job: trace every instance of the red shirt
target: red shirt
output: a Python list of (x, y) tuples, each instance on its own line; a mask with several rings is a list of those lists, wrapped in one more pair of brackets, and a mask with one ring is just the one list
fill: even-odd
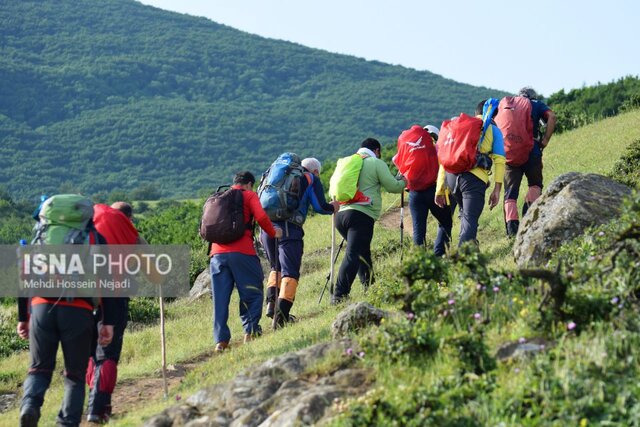
[(109, 206), (102, 204), (96, 204), (94, 207), (94, 215), (93, 219), (96, 230), (105, 238), (108, 244), (125, 245), (135, 245), (138, 241), (138, 232), (129, 218), (122, 212)]
[[(257, 193), (253, 191), (243, 191), (244, 223), (249, 223), (253, 218), (270, 237), (275, 237), (275, 229), (270, 219), (261, 206)], [(244, 234), (240, 239), (228, 244), (221, 244), (213, 243), (211, 248), (210, 257), (216, 254), (229, 253), (241, 253), (247, 255), (256, 255), (255, 249), (253, 243), (252, 229), (247, 229)], [(240, 185), (233, 185), (232, 188), (236, 189), (240, 189)]]

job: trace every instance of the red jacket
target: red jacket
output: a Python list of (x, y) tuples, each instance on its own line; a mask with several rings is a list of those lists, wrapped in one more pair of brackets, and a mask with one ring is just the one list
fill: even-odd
[[(270, 219), (261, 206), (258, 195), (253, 191), (243, 191), (244, 222), (249, 223), (253, 218), (270, 237), (275, 237), (275, 229)], [(240, 239), (228, 244), (221, 244), (213, 243), (210, 252), (210, 257), (216, 254), (229, 253), (241, 253), (247, 255), (256, 255), (255, 249), (253, 243), (252, 229), (248, 229)], [(240, 189), (240, 185), (235, 185), (231, 187), (235, 189)]]

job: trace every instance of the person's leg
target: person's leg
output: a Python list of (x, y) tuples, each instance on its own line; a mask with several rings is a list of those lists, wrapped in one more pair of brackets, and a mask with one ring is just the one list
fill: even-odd
[(486, 183), (471, 173), (467, 172), (460, 175), (458, 181), (458, 185), (462, 195), (462, 202), (460, 236), (459, 245), (469, 241), (477, 242), (477, 235), (479, 219), (484, 207), (486, 189), (487, 187)]
[(48, 310), (53, 307), (48, 304), (40, 304), (32, 307), (29, 329), (29, 344), (30, 362), (28, 374), (23, 384), (23, 396), (21, 404), (21, 423), (25, 425), (36, 425), (40, 416), (40, 409), (44, 401), (45, 394), (50, 384), (55, 365), (59, 339), (59, 335), (55, 321), (55, 312)]
[(227, 254), (229, 259), (228, 266), (238, 289), (240, 316), (245, 334), (245, 336), (251, 337), (261, 335), (262, 331), (259, 323), (262, 315), (263, 285), (263, 274), (260, 262), (257, 256), (238, 253)]
[(517, 201), (519, 194), (519, 189), (521, 184), (523, 173), (523, 167), (518, 167), (506, 165), (504, 179), (504, 212), (505, 224), (507, 236), (511, 237), (515, 236), (519, 227), (519, 218), (517, 206)]
[(528, 187), (528, 191), (525, 197), (525, 201), (523, 207), (523, 216), (525, 215), (531, 205), (541, 194), (543, 186), (543, 176), (542, 172), (543, 168), (542, 160), (542, 156), (531, 156), (525, 167), (524, 172), (527, 179)]
[(65, 369), (64, 376), (64, 395), (62, 404), (56, 420), (58, 425), (71, 426), (77, 426), (81, 423), (85, 394), (85, 386), (84, 381), (90, 355), (95, 323), (92, 313), (88, 309), (74, 307), (56, 306), (56, 321), (59, 329)]
[[(370, 252), (370, 245), (373, 234), (374, 219), (363, 213), (355, 210), (347, 210), (337, 214), (337, 228), (341, 235), (346, 239), (347, 243), (345, 250), (345, 255), (339, 270), (333, 302), (335, 303), (346, 298), (350, 292), (352, 284), (361, 267), (362, 262), (361, 258), (367, 256), (368, 251), (369, 265), (365, 267), (368, 271), (371, 267), (370, 262), (371, 257)], [(369, 274), (368, 272), (360, 271), (364, 274)]]
[(274, 313), (281, 280), (281, 276), (279, 263), (277, 259), (279, 251), (276, 245), (276, 239), (270, 237), (261, 229), (260, 239), (270, 264), (270, 271), (267, 282), (266, 299), (267, 306), (266, 315), (267, 317), (272, 318)]
[(434, 242), (434, 254), (438, 256), (444, 256), (449, 248), (451, 238), (452, 222), (452, 211), (450, 206), (445, 206), (442, 208), (436, 205), (434, 200), (435, 196), (435, 186), (434, 186), (427, 190), (428, 209), (436, 219), (438, 222), (438, 229), (436, 238)]
[(281, 324), (290, 321), (289, 314), (295, 298), (300, 274), (300, 270), (304, 246), (303, 239), (304, 233), (302, 227), (294, 224), (289, 224), (288, 229), (288, 234), (281, 241), (279, 251), (282, 276), (279, 296), (278, 301), (278, 319)]
[(212, 257), (210, 263), (210, 268), (212, 281), (213, 317), (213, 336), (215, 342), (223, 347), (227, 346), (231, 338), (230, 330), (227, 323), (229, 314), (229, 305), (234, 284), (232, 274), (228, 264), (229, 254), (217, 254)]
[(429, 190), (422, 191), (409, 191), (409, 208), (411, 213), (413, 230), (413, 241), (416, 246), (425, 245), (425, 241), (427, 226), (427, 219), (429, 202), (428, 197)]
[[(128, 298), (118, 298), (118, 317), (114, 329), (114, 333), (112, 342), (106, 346), (96, 345), (96, 355), (90, 359), (88, 371), (91, 374), (88, 378), (89, 391), (87, 413), (87, 420), (94, 422), (103, 422), (108, 420), (112, 413), (111, 397), (115, 387), (117, 379), (117, 366), (122, 350), (124, 335), (128, 320)], [(100, 321), (98, 328), (102, 325)]]

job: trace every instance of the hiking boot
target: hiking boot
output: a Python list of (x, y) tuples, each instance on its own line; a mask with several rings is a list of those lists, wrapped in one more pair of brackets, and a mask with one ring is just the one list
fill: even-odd
[(214, 350), (216, 353), (220, 353), (226, 350), (229, 346), (229, 342), (227, 341), (223, 341), (218, 343), (217, 343)]
[(102, 425), (107, 423), (109, 419), (107, 416), (105, 416), (90, 414), (91, 415), (87, 415), (87, 422), (91, 424), (98, 424)]
[(273, 318), (275, 309), (275, 303), (274, 301), (270, 301), (267, 303), (266, 316), (269, 318)]
[(20, 427), (37, 427), (40, 416), (38, 409), (31, 407), (26, 407), (21, 410), (20, 419)]
[(256, 337), (255, 335), (251, 334), (245, 334), (244, 337), (244, 341), (243, 339), (244, 344), (248, 344), (246, 343), (253, 341)]
[(506, 226), (507, 236), (511, 238), (515, 237), (518, 231), (519, 227), (519, 221), (517, 220), (510, 220), (512, 221), (507, 221)]

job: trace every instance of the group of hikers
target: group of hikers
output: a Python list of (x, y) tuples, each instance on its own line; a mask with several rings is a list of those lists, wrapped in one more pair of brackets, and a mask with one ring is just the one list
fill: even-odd
[[(339, 160), (331, 178), (328, 202), (320, 178), (321, 162), (312, 157), (301, 159), (291, 152), (280, 155), (258, 182), (250, 171), (236, 173), (230, 188), (220, 188), (205, 201), (199, 234), (209, 242), (209, 249), (215, 352), (227, 351), (232, 339), (228, 325), (229, 307), (233, 288), (239, 293), (239, 312), (246, 343), (263, 334), (260, 323), (264, 303), (274, 330), (296, 321), (291, 313), (299, 284), (304, 245), (304, 224), (310, 208), (322, 215), (333, 215), (333, 225), (346, 243), (345, 253), (336, 277), (330, 303), (337, 304), (347, 300), (357, 275), (365, 290), (374, 280), (371, 246), (375, 221), (381, 216), (382, 204), (381, 190), (402, 194), (408, 190), (415, 245), (425, 246), (428, 212), (439, 222), (434, 248), (435, 255), (446, 256), (450, 246), (454, 211), (458, 206), (460, 222), (459, 244), (477, 242), (478, 222), (485, 204), (485, 195), (492, 174), (494, 183), (488, 203), (491, 209), (498, 205), (503, 186), (505, 228), (508, 236), (516, 235), (519, 223), (517, 201), (522, 175), (527, 177), (528, 189), (522, 214), (540, 194), (542, 187), (542, 151), (548, 144), (555, 127), (555, 116), (530, 87), (524, 87), (517, 96), (480, 101), (473, 117), (463, 113), (442, 123), (441, 127), (414, 125), (399, 136), (394, 162), (399, 172), (395, 177), (381, 157), (382, 144), (372, 137), (362, 141), (355, 154)], [(96, 311), (90, 301), (32, 297), (19, 299), (18, 334), (30, 342), (30, 373), (25, 381), (20, 416), (21, 426), (37, 426), (45, 393), (51, 381), (58, 344), (62, 343), (65, 364), (64, 397), (57, 421), (58, 425), (78, 425), (81, 420), (85, 394), (84, 379), (90, 388), (86, 420), (96, 423), (106, 422), (111, 414), (111, 401), (128, 313), (128, 298), (104, 298)], [(121, 202), (112, 206), (94, 205), (86, 238), (95, 244), (104, 243), (112, 245), (145, 243), (133, 226), (131, 206)], [(256, 251), (254, 227), (260, 226), (259, 240), (270, 264), (265, 297), (263, 271)], [(540, 135), (540, 121), (546, 125), (544, 134)], [(40, 208), (41, 213), (47, 209), (46, 200)]]

